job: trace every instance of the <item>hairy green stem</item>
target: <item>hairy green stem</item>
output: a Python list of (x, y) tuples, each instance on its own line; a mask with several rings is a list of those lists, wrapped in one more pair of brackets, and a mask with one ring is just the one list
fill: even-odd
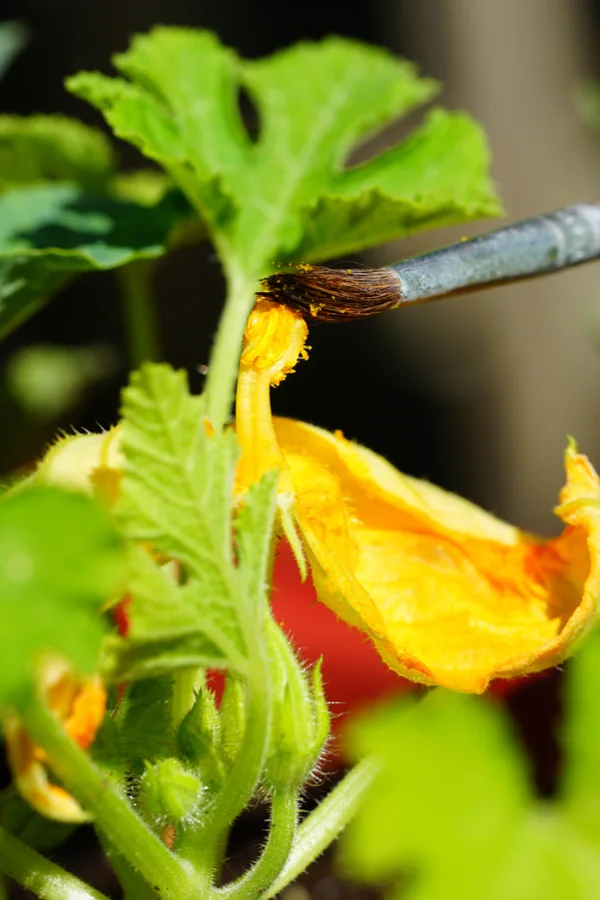
[(199, 686), (198, 682), (202, 680), (202, 670), (195, 668), (183, 668), (174, 672), (173, 677), (173, 693), (171, 703), (171, 717), (174, 728), (178, 726), (189, 711), (194, 703), (196, 691)]
[(234, 271), (228, 274), (228, 292), (224, 309), (219, 324), (210, 358), (205, 388), (207, 407), (207, 414), (214, 428), (218, 431), (226, 424), (230, 416), (236, 381), (243, 336), (247, 319), (253, 305), (256, 280), (254, 276)]
[(299, 828), (291, 851), (283, 869), (267, 891), (261, 895), (261, 900), (269, 900), (274, 897), (308, 868), (329, 845), (335, 840), (354, 816), (380, 769), (379, 760), (369, 756), (356, 765), (302, 823)]
[(97, 828), (97, 833), (107, 858), (122, 889), (125, 900), (157, 900), (157, 895), (155, 891), (129, 863), (120, 851), (112, 844), (101, 830)]
[(292, 847), (296, 830), (298, 810), (298, 797), (296, 791), (290, 789), (273, 793), (271, 804), (271, 819), (267, 843), (259, 859), (253, 867), (236, 881), (223, 887), (216, 892), (217, 896), (229, 900), (251, 900), (262, 895), (263, 890), (270, 887), (284, 867)]
[(116, 271), (121, 291), (123, 315), (131, 368), (136, 368), (146, 361), (157, 361), (161, 356), (159, 334), (155, 300), (152, 283), (155, 269), (154, 261), (140, 260), (129, 263)]
[(270, 696), (268, 666), (266, 658), (266, 647), (263, 645), (258, 648), (253, 661), (254, 665), (247, 687), (246, 723), (244, 734), (236, 758), (227, 781), (217, 800), (207, 822), (206, 831), (214, 830), (218, 833), (231, 824), (236, 817), (241, 813), (253, 796), (261, 771), (267, 747), (270, 717)]
[(44, 900), (109, 900), (106, 896), (69, 873), (56, 864), (51, 862), (29, 847), (4, 829), (0, 827), (0, 871)]
[(246, 685), (245, 728), (234, 762), (224, 786), (216, 795), (200, 827), (190, 834), (182, 853), (194, 866), (202, 882), (201, 896), (210, 897), (212, 877), (219, 865), (229, 831), (234, 820), (245, 808), (253, 796), (261, 773), (268, 744), (271, 708), (267, 653), (264, 638), (256, 635), (253, 643), (254, 651), (250, 669), (251, 675)]
[(98, 826), (129, 862), (150, 885), (156, 886), (159, 896), (176, 900), (196, 896), (194, 878), (188, 867), (172, 854), (133, 809), (127, 800), (84, 751), (69, 738), (59, 721), (37, 698), (33, 697), (21, 712), (26, 729), (33, 739), (46, 752), (49, 765), (66, 787), (92, 815)]
[[(187, 196), (202, 222), (206, 225), (220, 260), (224, 268), (227, 284), (227, 294), (210, 357), (205, 389), (207, 404), (207, 415), (216, 431), (221, 430), (229, 418), (233, 401), (243, 335), (247, 318), (253, 306), (257, 279), (261, 270), (259, 265), (239, 265), (233, 262), (234, 252), (216, 223), (212, 219), (210, 210), (204, 207), (202, 192), (194, 175), (184, 165), (171, 165), (168, 171)], [(255, 258), (261, 264), (262, 258), (258, 252)]]

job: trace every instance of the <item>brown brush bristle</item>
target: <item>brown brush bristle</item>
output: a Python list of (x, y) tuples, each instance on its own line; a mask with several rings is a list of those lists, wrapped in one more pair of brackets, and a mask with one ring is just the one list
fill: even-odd
[(301, 264), (292, 272), (275, 274), (261, 281), (263, 288), (258, 295), (283, 304), (300, 313), (307, 319), (328, 322), (338, 322), (375, 315), (397, 306), (402, 299), (399, 279), (391, 269), (339, 269)]

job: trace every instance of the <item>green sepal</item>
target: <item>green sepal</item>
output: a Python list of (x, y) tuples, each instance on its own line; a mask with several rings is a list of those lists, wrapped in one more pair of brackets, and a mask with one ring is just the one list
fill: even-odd
[(270, 653), (271, 681), (274, 687), (274, 698), (269, 745), (264, 772), (264, 780), (274, 790), (300, 787), (307, 779), (314, 767), (329, 731), (329, 716), (322, 686), (320, 662), (314, 668), (310, 682), (298, 661), (289, 642), (279, 627), (271, 620), (268, 628)]
[(213, 692), (204, 687), (197, 694), (193, 705), (180, 724), (177, 733), (177, 741), (180, 755), (196, 771), (200, 772), (203, 781), (209, 789), (216, 790), (222, 786), (226, 773), (226, 766), (220, 750), (221, 732), (220, 715)]
[(280, 508), (278, 512), (281, 529), (288, 543), (294, 557), (302, 582), (304, 582), (308, 576), (308, 569), (305, 551), (299, 534), (297, 525), (295, 520), (289, 509)]
[(324, 687), (322, 667), (323, 661), (321, 657), (315, 664), (312, 669), (312, 691), (314, 718), (314, 722), (312, 742), (314, 758), (313, 765), (317, 762), (318, 758), (323, 751), (330, 733), (331, 723), (331, 716)]

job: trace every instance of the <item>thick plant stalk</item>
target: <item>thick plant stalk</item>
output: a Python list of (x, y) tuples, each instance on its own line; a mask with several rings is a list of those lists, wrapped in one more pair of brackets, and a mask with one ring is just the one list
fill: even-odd
[(285, 865), (278, 877), (265, 893), (261, 895), (261, 900), (269, 900), (275, 896), (308, 868), (339, 835), (354, 816), (364, 797), (370, 788), (380, 769), (379, 761), (372, 756), (359, 762), (302, 823), (299, 828), (292, 849)]
[(31, 891), (43, 900), (109, 900), (106, 896), (44, 857), (2, 828), (0, 828), (0, 871), (25, 888)]
[(138, 871), (149, 884), (157, 886), (162, 897), (182, 900), (196, 896), (196, 881), (190, 869), (175, 856), (168, 849), (135, 812), (127, 800), (84, 752), (70, 739), (57, 719), (37, 698), (32, 698), (22, 712), (23, 721), (30, 736), (46, 753), (49, 765), (67, 788), (93, 817), (98, 826), (121, 851), (130, 864)]
[(250, 900), (263, 895), (263, 891), (272, 885), (283, 868), (290, 854), (296, 830), (298, 810), (298, 796), (296, 790), (286, 790), (275, 793), (272, 799), (270, 829), (267, 843), (260, 858), (252, 868), (236, 881), (218, 890), (216, 896), (225, 900)]
[(218, 431), (227, 423), (230, 413), (234, 394), (243, 335), (247, 319), (255, 300), (256, 281), (254, 277), (233, 272), (228, 279), (228, 294), (211, 354), (205, 389), (207, 401), (207, 414), (214, 428)]
[(121, 290), (123, 315), (131, 368), (137, 368), (145, 361), (157, 361), (161, 358), (159, 331), (156, 308), (156, 301), (152, 286), (152, 281), (155, 268), (152, 261), (143, 260), (130, 263), (118, 270), (118, 277)]

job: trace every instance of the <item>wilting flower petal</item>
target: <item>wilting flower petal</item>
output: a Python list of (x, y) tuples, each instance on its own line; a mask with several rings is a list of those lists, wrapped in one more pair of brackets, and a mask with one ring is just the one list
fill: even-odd
[(319, 597), (347, 621), (367, 631), (388, 664), (406, 678), (465, 691), (483, 692), (491, 678), (515, 676), (554, 665), (572, 650), (572, 642), (594, 619), (600, 591), (600, 483), (588, 461), (570, 446), (566, 453), (567, 482), (557, 512), (567, 526), (559, 538), (543, 542), (497, 519), (465, 501), (426, 482), (404, 476), (369, 450), (307, 424), (275, 419), (276, 435), (291, 474), (296, 496), (296, 512)]
[[(567, 481), (556, 512), (567, 526), (560, 537), (544, 542), (499, 520), (470, 503), (428, 483), (401, 474), (380, 457), (336, 434), (293, 420), (275, 419), (271, 425), (268, 377), (257, 370), (256, 346), (262, 317), (269, 334), (276, 333), (280, 346), (288, 346), (293, 313), (262, 300), (255, 309), (240, 370), (236, 426), (243, 452), (237, 479), (239, 490), (276, 464), (282, 471), (280, 486), (282, 506), (293, 510), (310, 563), (318, 597), (346, 621), (364, 630), (373, 640), (383, 658), (398, 673), (413, 680), (469, 692), (484, 692), (491, 678), (516, 676), (554, 665), (571, 652), (575, 641), (594, 622), (600, 589), (600, 482), (588, 460), (571, 445), (566, 452)], [(294, 362), (287, 354), (286, 367), (291, 370)]]

